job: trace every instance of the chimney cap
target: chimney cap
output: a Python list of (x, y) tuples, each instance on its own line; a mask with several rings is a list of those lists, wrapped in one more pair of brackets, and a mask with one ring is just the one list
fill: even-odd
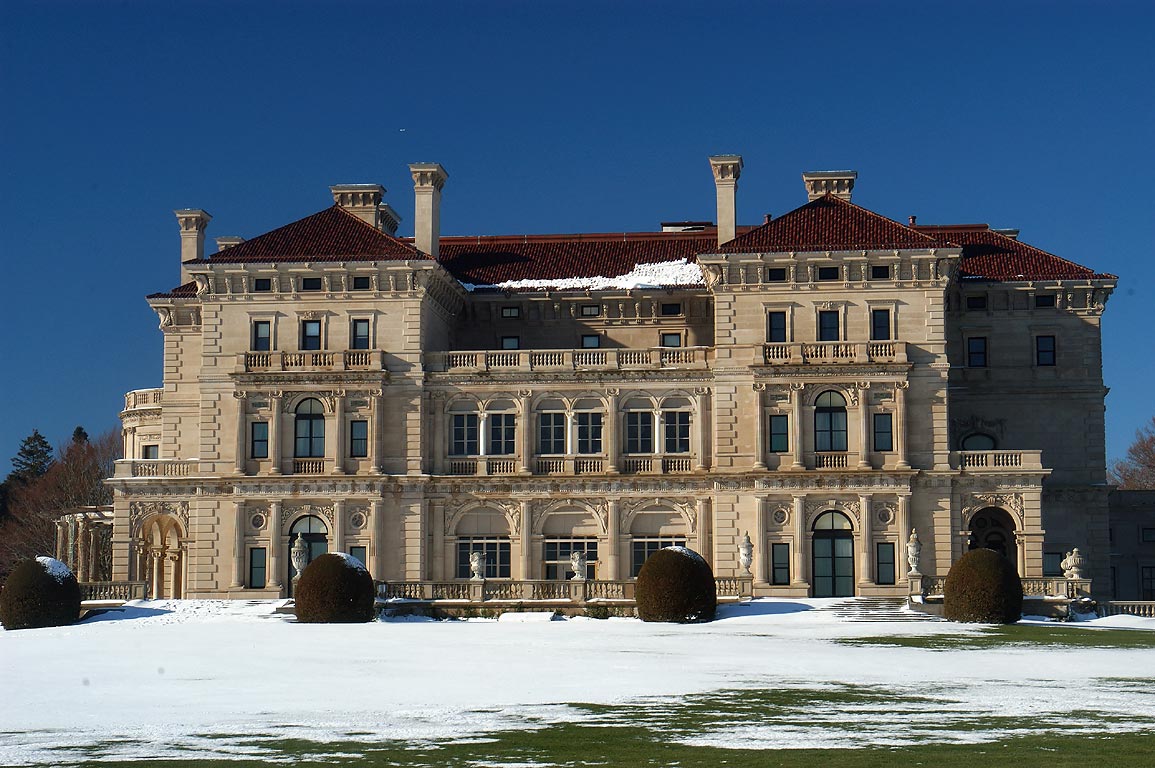
[(857, 178), (857, 171), (849, 170), (830, 170), (826, 171), (807, 171), (802, 173), (802, 177), (810, 202), (829, 194), (849, 202), (851, 198), (851, 194)]
[(409, 167), (416, 186), (435, 186), (440, 188), (448, 177), (448, 173), (440, 163), (432, 162), (420, 162), (410, 164)]
[(214, 238), (218, 248), (218, 252), (224, 251), (228, 248), (238, 245), (245, 242), (245, 238), (240, 236), (221, 236)]
[(708, 158), (715, 178), (716, 183), (724, 181), (731, 181), (736, 182), (740, 176), (744, 163), (741, 155), (733, 154), (725, 155), (713, 155)]

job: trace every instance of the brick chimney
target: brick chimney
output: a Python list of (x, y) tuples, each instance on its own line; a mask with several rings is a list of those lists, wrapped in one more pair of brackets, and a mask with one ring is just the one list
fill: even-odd
[(808, 195), (808, 201), (813, 201), (828, 194), (850, 202), (852, 192), (857, 176), (857, 171), (840, 170), (842, 171), (820, 171), (804, 172), (802, 176)]
[(184, 262), (204, 260), (204, 247), (205, 231), (212, 216), (202, 209), (180, 209), (174, 211), (180, 229), (181, 243), (181, 264), (180, 275), (181, 285), (192, 282), (193, 278), (185, 266)]
[(733, 239), (736, 235), (736, 197), (737, 183), (743, 167), (742, 157), (738, 155), (719, 155), (708, 158), (715, 180), (717, 204), (717, 224), (718, 244), (720, 245)]
[(415, 246), (435, 259), (439, 259), (440, 215), (440, 201), (442, 188), (447, 178), (447, 172), (439, 163), (416, 163), (409, 166), (414, 181), (415, 197)]

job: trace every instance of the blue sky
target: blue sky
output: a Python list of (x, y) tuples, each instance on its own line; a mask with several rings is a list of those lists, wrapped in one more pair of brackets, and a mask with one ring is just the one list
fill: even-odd
[(854, 202), (899, 220), (916, 213), (921, 223), (982, 222), (1021, 229), (1024, 241), (1121, 278), (1104, 318), (1105, 379), (1108, 386), (1108, 454), (1118, 458), (1155, 409), (1148, 393), (1155, 369), (1150, 327), (1155, 269), (1155, 63), (1155, 5), (1148, 2), (894, 3), (837, 2), (571, 3), (34, 2), (7, 0), (0, 4), (0, 259), (0, 313), (8, 329), (0, 338), (0, 391), (7, 406), (0, 422), (0, 472), (34, 426), (58, 443), (79, 423), (93, 433), (115, 426), (125, 390), (160, 385), (161, 337), (143, 295), (177, 284), (179, 244), (173, 208), (202, 207), (215, 216), (208, 234), (253, 236), (330, 205), (330, 183), (381, 182), (411, 235), (413, 202), (407, 162), (440, 161), (449, 171), (442, 212), (443, 234), (648, 230), (664, 219), (714, 219), (714, 192), (706, 156), (734, 152), (745, 156), (738, 220), (749, 224), (804, 203), (801, 170), (851, 167), (860, 171)]

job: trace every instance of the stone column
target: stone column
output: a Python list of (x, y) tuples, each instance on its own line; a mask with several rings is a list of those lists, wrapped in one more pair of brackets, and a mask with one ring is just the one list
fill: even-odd
[(868, 459), (870, 448), (870, 411), (868, 405), (868, 384), (858, 386), (858, 396), (860, 412), (860, 432), (859, 436), (860, 452), (857, 469), (870, 469), (871, 465)]
[(371, 503), (372, 528), (373, 534), (370, 549), (372, 564), (371, 572), (375, 580), (385, 581), (385, 569), (386, 549), (384, 511), (384, 500), (375, 498)]
[(271, 502), (267, 525), (268, 529), (268, 586), (273, 588), (280, 589), (282, 585), (280, 564), (281, 546), (281, 510), (282, 504), (278, 502)]
[(334, 500), (333, 512), (332, 551), (339, 552), (344, 552), (345, 528), (345, 514), (346, 502), (343, 500)]
[(446, 457), (448, 452), (448, 424), (444, 398), (440, 392), (436, 392), (431, 395), (433, 414), (434, 433), (432, 443), (432, 449), (433, 455), (430, 463), (434, 474), (444, 474)]
[(488, 454), (488, 436), (487, 431), (489, 414), (483, 411), (478, 414), (478, 454), (480, 458), (480, 463), (484, 463), (485, 458)]
[(231, 588), (241, 588), (245, 586), (245, 502), (241, 500), (234, 502), (234, 573)]
[(793, 497), (792, 515), (794, 526), (794, 558), (792, 580), (793, 585), (802, 585), (807, 584), (805, 564), (805, 555), (807, 548), (807, 542), (805, 520), (805, 497), (797, 495)]
[(790, 393), (792, 410), (791, 418), (792, 456), (792, 464), (791, 469), (799, 470), (804, 468), (803, 457), (803, 413), (802, 398), (804, 385), (792, 384)]
[(334, 416), (334, 434), (335, 438), (333, 474), (338, 475), (345, 474), (344, 463), (346, 452), (345, 398), (343, 392), (337, 391), (335, 395)]
[(1013, 535), (1016, 548), (1016, 560), (1018, 575), (1023, 576), (1026, 572), (1026, 549), (1027, 541), (1022, 532), (1015, 532)]
[(67, 563), (70, 559), (65, 551), (66, 533), (65, 527), (66, 525), (63, 520), (56, 520), (55, 556), (56, 558)]
[(697, 441), (697, 459), (695, 467), (695, 471), (706, 471), (710, 466), (710, 445), (709, 390), (705, 388), (699, 388), (696, 392), (696, 404), (697, 416), (695, 425)]
[(235, 450), (235, 473), (239, 475), (245, 475), (247, 469), (246, 462), (248, 450), (248, 442), (247, 437), (248, 427), (246, 414), (247, 392), (234, 392), (237, 409)]
[(270, 406), (271, 412), (269, 430), (269, 440), (270, 474), (281, 474), (281, 465), (282, 461), (281, 452), (282, 404), (284, 398), (279, 394), (274, 394), (270, 399)]
[[(372, 427), (371, 452), (370, 457), (373, 474), (384, 474), (383, 460), (384, 452), (384, 411), (384, 398), (382, 392), (378, 391), (373, 393), (372, 402)], [(435, 418), (432, 422), (436, 425), (437, 421)]]
[(531, 393), (525, 390), (521, 395), (520, 400), (521, 420), (519, 438), (520, 436), (520, 458), (519, 475), (532, 475), (533, 453), (532, 441), (533, 423), (533, 416), (531, 408)]
[(170, 582), (169, 593), (171, 599), (179, 599), (182, 595), (182, 565), (183, 559), (181, 550), (173, 551), (167, 553), (167, 558), (171, 572), (169, 575)]
[(162, 599), (164, 596), (164, 562), (165, 552), (163, 548), (154, 548), (150, 552), (152, 572), (153, 592), (154, 599)]
[(768, 564), (769, 560), (766, 543), (765, 525), (766, 509), (768, 504), (767, 497), (760, 496), (756, 498), (755, 529), (751, 537), (754, 548), (753, 555), (753, 566), (752, 571), (755, 584), (768, 583)]
[(523, 499), (520, 503), (520, 522), (521, 572), (520, 577), (523, 581), (532, 579), (532, 558), (531, 554), (532, 540), (532, 525), (531, 502)]
[(860, 519), (861, 555), (859, 585), (873, 584), (872, 520), (871, 509), (872, 496), (867, 494), (860, 494), (858, 498), (860, 510)]
[(606, 418), (603, 433), (605, 441), (606, 469), (606, 474), (618, 474), (619, 470), (618, 466), (620, 417), (618, 403), (618, 390), (615, 388), (608, 391)]
[[(897, 525), (900, 537), (899, 549), (901, 553), (903, 562), (905, 562), (905, 547), (910, 534), (909, 507), (909, 501), (910, 497), (907, 495), (899, 495), (897, 505)], [(896, 553), (896, 560), (898, 557), (898, 553)]]
[(696, 504), (696, 518), (697, 552), (713, 566), (714, 562), (711, 539), (712, 521), (710, 502), (709, 498), (698, 498)]
[(763, 398), (764, 384), (754, 384), (754, 395), (755, 403), (753, 425), (755, 441), (755, 453), (753, 465), (754, 470), (765, 470), (767, 465), (765, 461), (766, 453), (765, 441), (766, 437), (766, 421)]
[(903, 381), (895, 384), (895, 423), (893, 427), (896, 453), (897, 457), (896, 468), (901, 469), (910, 469), (907, 453), (907, 424), (906, 393), (910, 382)]
[(620, 499), (608, 499), (607, 504), (607, 525), (608, 543), (607, 572), (605, 578), (609, 580), (621, 580), (620, 549)]

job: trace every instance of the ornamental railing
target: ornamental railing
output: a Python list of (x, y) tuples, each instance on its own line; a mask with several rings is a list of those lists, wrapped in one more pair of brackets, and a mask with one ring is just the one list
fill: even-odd
[(469, 373), (490, 371), (524, 373), (539, 371), (622, 370), (687, 369), (709, 369), (711, 347), (655, 347), (639, 349), (501, 350), (430, 352), (424, 355), (424, 367), (427, 372)]
[(853, 342), (840, 342), (811, 343), (793, 342), (768, 343), (763, 345), (763, 362), (768, 365), (860, 364), (883, 363), (907, 363), (907, 344), (901, 341)]
[(950, 465), (952, 469), (974, 472), (995, 472), (1019, 470), (1042, 470), (1041, 450), (991, 450), (989, 451), (956, 451), (949, 454)]
[[(1021, 579), (1024, 597), (1074, 600), (1079, 598), (1090, 597), (1091, 591), (1091, 579), (1069, 579), (1062, 577), (1028, 577)], [(940, 596), (944, 594), (946, 577), (930, 576), (921, 576), (921, 593), (925, 596)]]
[(169, 459), (131, 459), (116, 461), (114, 467), (114, 476), (119, 477), (149, 478), (158, 477), (187, 477), (196, 475), (199, 467), (199, 461), (195, 460)]
[(155, 407), (160, 405), (163, 392), (163, 388), (150, 388), (131, 391), (125, 394), (125, 406), (124, 410), (130, 410), (138, 408)]
[(1107, 601), (1099, 603), (1098, 612), (1100, 616), (1127, 615), (1149, 618), (1155, 618), (1155, 601)]
[(336, 352), (322, 351), (302, 351), (294, 352), (272, 351), (245, 352), (238, 355), (237, 370), (244, 372), (299, 371), (383, 371), (383, 352), (379, 350), (345, 350)]
[[(629, 607), (633, 605), (636, 581), (632, 580), (493, 580), (464, 580), (432, 581), (376, 582), (378, 598), (385, 600), (411, 600), (449, 605), (496, 603), (519, 603), (527, 601), (541, 601), (579, 605), (608, 602)], [(718, 598), (726, 602), (752, 597), (753, 579), (749, 576), (721, 577), (715, 579)]]
[(146, 591), (146, 581), (104, 581), (102, 582), (80, 582), (81, 601), (126, 601), (144, 599)]

